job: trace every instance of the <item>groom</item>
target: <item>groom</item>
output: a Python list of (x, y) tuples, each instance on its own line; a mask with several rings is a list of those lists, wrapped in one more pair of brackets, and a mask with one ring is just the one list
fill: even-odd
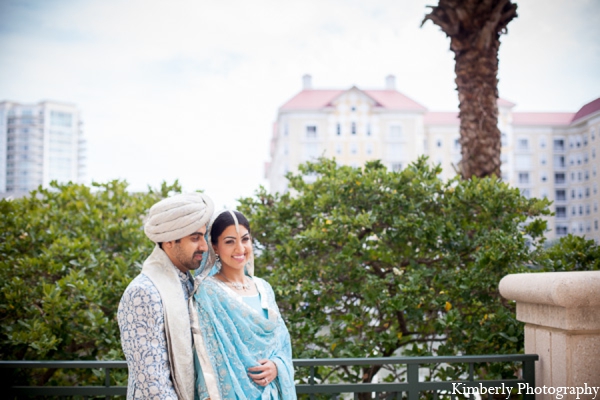
[(141, 272), (127, 287), (121, 299), (118, 310), (118, 322), (121, 333), (121, 340), (129, 371), (127, 399), (144, 398), (193, 400), (195, 380), (191, 332), (188, 301), (193, 292), (193, 279), (190, 271), (199, 269), (204, 253), (209, 249), (205, 238), (207, 225), (213, 213), (214, 208), (211, 198), (199, 193), (176, 195), (162, 200), (151, 207), (144, 230), (149, 239), (156, 243), (154, 250), (144, 263)]

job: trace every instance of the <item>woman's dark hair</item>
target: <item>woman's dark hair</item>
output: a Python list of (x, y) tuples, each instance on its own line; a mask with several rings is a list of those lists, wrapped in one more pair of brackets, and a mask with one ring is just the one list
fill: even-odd
[[(211, 244), (216, 244), (219, 238), (226, 228), (232, 225), (235, 225), (235, 222), (230, 212), (226, 211), (221, 213), (214, 221), (210, 230), (210, 238)], [(241, 213), (237, 211), (234, 211), (236, 217), (238, 221), (238, 224), (244, 226), (250, 233), (250, 227), (249, 222), (245, 216)]]

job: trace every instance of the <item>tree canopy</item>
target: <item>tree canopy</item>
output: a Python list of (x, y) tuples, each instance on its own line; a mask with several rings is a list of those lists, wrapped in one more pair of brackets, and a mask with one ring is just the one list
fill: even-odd
[[(391, 172), (378, 161), (367, 163), (363, 169), (337, 165), (335, 161), (324, 159), (301, 166), (298, 174), (288, 174), (290, 193), (275, 196), (262, 189), (255, 196), (241, 200), (241, 210), (249, 216), (254, 238), (260, 253), (256, 261), (258, 274), (265, 274), (275, 289), (293, 338), (294, 357), (385, 357), (395, 355), (441, 355), (519, 353), (523, 345), (523, 327), (515, 318), (515, 306), (501, 298), (498, 289), (499, 280), (507, 274), (531, 270), (529, 266), (537, 264), (543, 249), (549, 201), (522, 197), (520, 192), (495, 178), (452, 179), (448, 181), (440, 179), (440, 168), (431, 166), (424, 157), (400, 172)], [(379, 368), (368, 368), (361, 371), (338, 371), (341, 379), (370, 381)]]
[[(262, 187), (251, 197), (240, 199), (240, 208), (250, 219), (257, 254), (256, 272), (272, 284), (291, 333), (294, 357), (372, 357), (377, 356), (515, 353), (522, 350), (523, 327), (515, 318), (513, 304), (500, 298), (497, 283), (505, 274), (522, 271), (599, 269), (599, 246), (592, 241), (570, 235), (547, 249), (543, 237), (546, 226), (543, 217), (549, 214), (547, 201), (522, 197), (518, 190), (493, 178), (442, 181), (439, 177), (440, 169), (421, 159), (401, 172), (391, 172), (376, 160), (359, 169), (340, 165), (326, 159), (303, 165), (297, 174), (288, 174), (290, 193), (270, 194)], [(143, 193), (130, 193), (125, 182), (115, 181), (91, 186), (55, 183), (48, 189), (40, 189), (23, 198), (0, 201), (0, 357), (4, 360), (123, 360), (116, 317), (118, 300), (154, 246), (142, 232), (143, 217), (153, 203), (180, 189), (177, 183)], [(2, 376), (13, 383), (56, 384), (102, 384), (104, 378), (91, 371), (24, 370), (21, 376)], [(371, 380), (377, 368), (361, 370), (320, 370), (321, 376), (349, 381)], [(126, 372), (112, 373), (115, 383), (126, 384)], [(439, 368), (432, 373), (442, 376), (460, 373)], [(513, 371), (488, 369), (485, 374), (507, 374)]]
[[(179, 185), (163, 185), (159, 191), (150, 190), (146, 193), (129, 193), (125, 182), (114, 181), (104, 184), (95, 184), (91, 187), (75, 184), (62, 184), (52, 183), (50, 188), (37, 190), (24, 198), (0, 201), (0, 320), (0, 357), (4, 360), (66, 360), (123, 359), (116, 315), (119, 300), (126, 286), (139, 272), (140, 263), (151, 253), (153, 245), (142, 232), (142, 217), (150, 206), (171, 192), (180, 190)], [(33, 377), (40, 385), (52, 379), (59, 381), (63, 378), (53, 370), (40, 372), (36, 370)]]

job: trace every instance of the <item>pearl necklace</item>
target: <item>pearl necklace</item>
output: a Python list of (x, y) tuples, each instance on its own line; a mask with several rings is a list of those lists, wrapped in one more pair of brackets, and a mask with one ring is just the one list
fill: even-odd
[[(221, 272), (218, 273), (226, 280), (228, 284), (237, 290), (243, 290), (245, 291), (250, 289), (250, 283), (240, 283), (232, 282)], [(244, 275), (244, 281), (246, 281), (246, 277)]]

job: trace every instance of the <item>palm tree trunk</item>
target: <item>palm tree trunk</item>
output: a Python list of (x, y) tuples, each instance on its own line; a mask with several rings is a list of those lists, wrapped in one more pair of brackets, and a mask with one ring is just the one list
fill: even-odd
[(455, 60), (456, 83), (459, 97), (460, 139), (462, 158), (460, 165), (460, 171), (463, 178), (468, 179), (474, 176), (481, 177), (493, 175), (501, 176), (500, 167), (501, 133), (497, 125), (498, 117), (497, 101), (498, 97), (497, 82), (498, 60), (497, 55), (499, 42), (497, 41), (482, 51), (478, 49), (470, 49), (456, 53)]
[(501, 178), (501, 134), (497, 125), (498, 115), (497, 101), (498, 97), (497, 83), (498, 61), (498, 52), (500, 44), (500, 34), (505, 32), (507, 24), (517, 16), (517, 5), (508, 0), (439, 0), (438, 6), (431, 7), (432, 11), (424, 17), (422, 25), (429, 19), (438, 26), (451, 38), (450, 48), (455, 54), (456, 83), (459, 96), (460, 138), (462, 157), (459, 170), (464, 179), (494, 175)]

